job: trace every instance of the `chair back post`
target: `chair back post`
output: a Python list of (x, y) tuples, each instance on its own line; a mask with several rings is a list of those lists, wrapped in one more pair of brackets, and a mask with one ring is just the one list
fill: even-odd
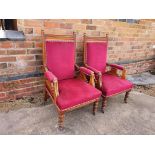
[(86, 50), (87, 46), (86, 48), (86, 33), (84, 33), (83, 36), (84, 42), (83, 40), (84, 45), (83, 43), (84, 51), (84, 65), (87, 66), (87, 64), (86, 61), (87, 63), (86, 58), (87, 60)]
[(75, 49), (75, 52), (74, 61), (76, 65), (76, 33), (77, 32), (73, 31), (73, 36)]
[(46, 61), (46, 57), (45, 46), (45, 37), (44, 30), (41, 30), (42, 40), (43, 44), (42, 42), (42, 49), (43, 61), (43, 65), (44, 71), (47, 71)]

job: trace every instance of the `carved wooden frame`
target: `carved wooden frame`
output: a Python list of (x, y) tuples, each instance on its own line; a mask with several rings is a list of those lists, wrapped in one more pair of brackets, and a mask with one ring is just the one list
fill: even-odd
[[(56, 102), (57, 102), (56, 100), (59, 95), (59, 91), (58, 80), (56, 80), (52, 82), (47, 79), (45, 79), (45, 96), (44, 100), (46, 101), (48, 97), (50, 97), (55, 105), (56, 105), (56, 109), (57, 107), (59, 117), (58, 118), (58, 125), (59, 129), (63, 129), (64, 117), (64, 113), (76, 109), (83, 107), (92, 103), (93, 103), (93, 113), (95, 116), (95, 112), (97, 111), (97, 109), (99, 98), (94, 99), (83, 103), (79, 103), (79, 104), (70, 108), (69, 108), (62, 110), (59, 108)], [(43, 51), (43, 66), (44, 72), (48, 71), (48, 69), (46, 65), (46, 55), (45, 42), (48, 40), (54, 40), (73, 41), (75, 44), (75, 51), (76, 49), (76, 35), (73, 31), (73, 35), (58, 35), (48, 34), (44, 34), (44, 32), (42, 29)], [(75, 69), (79, 71), (80, 73), (78, 78), (82, 78), (80, 79), (87, 81), (87, 80), (86, 76), (89, 76), (90, 77), (89, 82), (92, 86), (95, 86), (94, 81), (95, 78), (94, 73), (93, 73), (89, 75), (85, 75), (83, 72), (80, 72), (79, 67), (76, 63), (75, 65)]]
[[(108, 42), (108, 35), (107, 33), (105, 37), (90, 37), (86, 36), (86, 34), (85, 32), (83, 38), (84, 36), (84, 65), (87, 67), (89, 67), (87, 63), (87, 51), (86, 53), (87, 47), (87, 42)], [(129, 95), (129, 92), (132, 90), (130, 89), (126, 90), (112, 95), (110, 96), (104, 96), (102, 93), (103, 100), (101, 109), (104, 114), (104, 110), (106, 105), (107, 98), (111, 97), (112, 96), (116, 96), (114, 95), (120, 94), (126, 92), (124, 100), (125, 103), (127, 103), (127, 99)], [(121, 69), (122, 73), (120, 77), (117, 72), (119, 69), (115, 67), (112, 67), (109, 65), (111, 64), (106, 63), (106, 66), (110, 66), (111, 68), (109, 69), (111, 70), (107, 71), (108, 74), (112, 74), (113, 75), (118, 76), (123, 79), (126, 79), (126, 72), (125, 67), (122, 71)], [(95, 84), (98, 89), (102, 90), (102, 74), (99, 73), (98, 76), (96, 73), (97, 78), (95, 80)]]

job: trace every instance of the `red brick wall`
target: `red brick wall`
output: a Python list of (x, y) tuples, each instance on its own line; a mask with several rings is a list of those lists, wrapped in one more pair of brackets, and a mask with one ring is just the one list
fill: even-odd
[(130, 24), (130, 23), (115, 21), (111, 20), (77, 19), (73, 20), (71, 19), (65, 20), (61, 19), (45, 20), (23, 20), (18, 20), (18, 29), (23, 31), (26, 37), (26, 41), (0, 41), (0, 95), (0, 100), (9, 99), (9, 98), (14, 99), (18, 98), (23, 95), (28, 95), (42, 91), (43, 85), (43, 80), (40, 76), (42, 61), (42, 50), (41, 29), (45, 29), (45, 33), (62, 34), (71, 34), (74, 30), (77, 34), (77, 56), (76, 58), (77, 64), (81, 65), (83, 61), (83, 40), (82, 36), (85, 31), (87, 35), (96, 36), (103, 36), (107, 33), (109, 33), (108, 62), (120, 63), (126, 67), (128, 74), (134, 74), (139, 72), (143, 72), (149, 70), (153, 68), (155, 64), (154, 57), (155, 59), (155, 51), (152, 47), (155, 43), (155, 20), (140, 20), (138, 24), (134, 23)]

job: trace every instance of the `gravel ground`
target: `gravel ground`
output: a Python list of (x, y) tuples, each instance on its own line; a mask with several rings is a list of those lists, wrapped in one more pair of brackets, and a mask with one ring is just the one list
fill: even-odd
[[(42, 93), (28, 97), (24, 97), (21, 99), (15, 101), (11, 101), (5, 102), (0, 103), (0, 112), (6, 112), (6, 113), (10, 111), (19, 109), (24, 108), (39, 107), (44, 105), (43, 98), (43, 94)], [(153, 96), (155, 97), (155, 85), (147, 85), (145, 86), (136, 86), (134, 87), (134, 91), (140, 92), (148, 95)], [(45, 103), (48, 104), (50, 104), (50, 99), (49, 101)]]
[[(9, 101), (0, 103), (0, 112), (9, 112), (11, 110), (16, 110), (22, 108), (26, 108), (37, 107), (42, 106), (44, 105), (43, 98), (43, 94), (41, 93), (39, 94), (27, 97), (22, 97), (24, 98), (13, 101)], [(49, 104), (49, 102), (45, 103), (48, 104)]]
[(155, 97), (155, 85), (151, 85), (139, 86), (138, 85), (134, 87), (134, 91), (137, 91), (148, 95), (153, 96)]

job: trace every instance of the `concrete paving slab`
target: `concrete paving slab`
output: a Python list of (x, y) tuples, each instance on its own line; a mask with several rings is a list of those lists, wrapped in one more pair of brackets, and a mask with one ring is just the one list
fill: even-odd
[(133, 83), (137, 85), (154, 85), (155, 83), (155, 75), (152, 74), (148, 72), (144, 72), (144, 73), (132, 75), (128, 75), (127, 79)]
[(104, 114), (100, 112), (100, 110), (96, 113), (96, 117), (92, 115), (92, 106), (85, 107), (68, 113), (66, 113), (65, 120), (65, 128), (63, 131), (59, 131), (57, 127), (57, 112), (55, 107), (53, 104), (45, 106), (33, 108), (27, 108), (21, 109), (14, 111), (10, 111), (7, 113), (0, 113), (0, 134), (63, 134), (67, 135), (88, 134), (94, 135), (99, 134), (106, 134), (104, 135), (115, 134), (119, 135), (122, 134), (134, 134), (132, 135), (139, 134), (155, 134), (155, 97), (150, 96), (140, 93), (132, 91), (129, 96), (128, 104), (124, 104), (123, 101), (124, 94), (119, 95), (112, 98), (108, 100), (108, 104), (106, 110)]

